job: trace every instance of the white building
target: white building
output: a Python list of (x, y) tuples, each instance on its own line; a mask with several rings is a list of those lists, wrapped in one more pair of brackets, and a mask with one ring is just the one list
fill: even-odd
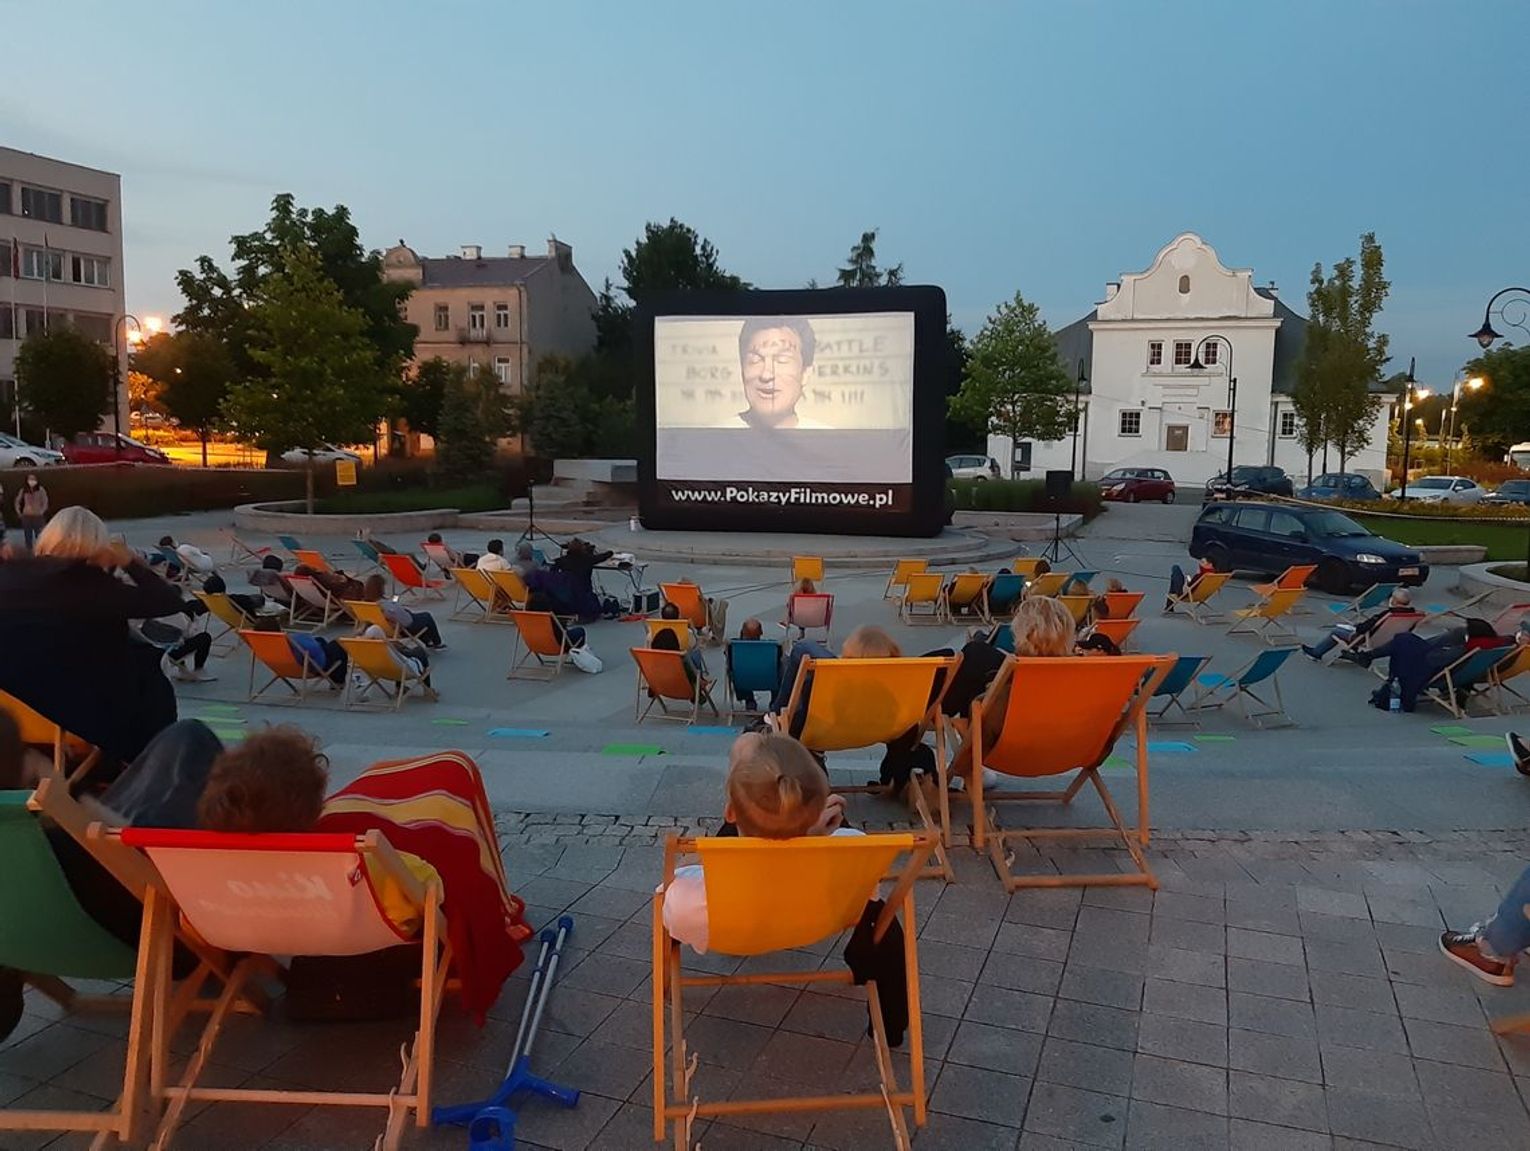
[[(1213, 249), (1197, 235), (1185, 232), (1162, 249), (1145, 272), (1125, 274), (1118, 283), (1107, 284), (1105, 300), (1089, 315), (1057, 331), (1058, 352), (1072, 372), (1082, 367), (1086, 380), (1077, 435), (1050, 442), (1010, 442), (1006, 437), (990, 436), (989, 453), (1003, 464), (1009, 460), (1021, 474), (1070, 469), (1076, 457), (1082, 478), (1095, 478), (1118, 466), (1164, 467), (1179, 483), (1200, 484), (1226, 468), (1231, 428), (1234, 464), (1275, 464), (1304, 483), (1309, 463), (1296, 438), (1297, 416), (1289, 396), (1305, 338), (1306, 321), (1281, 302), (1273, 287), (1255, 287), (1251, 270), (1225, 268)], [(1378, 414), (1369, 446), (1347, 462), (1348, 470), (1366, 473), (1379, 483), (1385, 467), (1386, 415)], [(1235, 419), (1229, 401), (1229, 367), (1237, 385)]]

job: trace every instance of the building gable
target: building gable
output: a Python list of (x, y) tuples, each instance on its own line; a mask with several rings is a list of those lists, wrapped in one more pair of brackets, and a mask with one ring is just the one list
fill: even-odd
[(1161, 249), (1147, 271), (1124, 275), (1119, 283), (1109, 286), (1107, 300), (1098, 307), (1100, 321), (1166, 320), (1195, 320), (1233, 318), (1268, 318), (1274, 314), (1273, 301), (1259, 294), (1253, 287), (1251, 270), (1226, 268), (1210, 245), (1195, 233), (1183, 233)]

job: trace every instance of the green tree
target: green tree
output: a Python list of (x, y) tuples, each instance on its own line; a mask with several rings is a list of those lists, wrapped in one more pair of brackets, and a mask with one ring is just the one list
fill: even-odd
[(945, 440), (948, 451), (966, 447), (980, 447), (986, 450), (987, 421), (962, 418), (954, 409), (954, 400), (959, 393), (966, 375), (970, 354), (969, 343), (964, 332), (953, 324), (948, 313), (946, 324), (945, 361), (943, 373), (946, 401)]
[(1470, 426), (1472, 440), (1483, 453), (1493, 459), (1501, 459), (1512, 445), (1530, 439), (1530, 345), (1521, 348), (1507, 344), (1474, 358), (1466, 366), (1467, 375), (1483, 377), (1487, 385), (1477, 390), (1463, 389), (1457, 417), (1457, 427)]
[(575, 361), (565, 356), (545, 355), (538, 361), (533, 382), (519, 399), (517, 427), (530, 438), (533, 450), (537, 455), (550, 458), (576, 458), (586, 453), (594, 420), (594, 404), (586, 383), (578, 373)]
[(133, 366), (159, 384), (158, 404), (185, 428), (196, 433), (201, 445), (202, 466), (207, 467), (207, 440), (222, 425), (223, 409), (234, 374), (233, 362), (226, 343), (207, 332), (182, 332), (157, 334), (141, 346), (133, 357)]
[(862, 233), (859, 241), (851, 247), (847, 265), (837, 270), (837, 284), (842, 287), (860, 287), (897, 286), (903, 282), (903, 267), (901, 263), (885, 270), (878, 267), (876, 261), (875, 245), (880, 229), (873, 229)]
[[(264, 278), (253, 296), (252, 330), (259, 338), (247, 349), (259, 375), (240, 380), (230, 388), (225, 413), (235, 427), (269, 454), (295, 447), (311, 449), (326, 441), (346, 443), (372, 439), (385, 402), (387, 377), (379, 366), (375, 347), (367, 337), (365, 315), (348, 305), (311, 248), (299, 247), (282, 254), (282, 269)], [(311, 454), (306, 464), (308, 513), (313, 509), (314, 466)]]
[(496, 442), (512, 429), (510, 404), (497, 377), (488, 370), (473, 371), (461, 365), (451, 364), (441, 373), (443, 389), (437, 438), (438, 468), (443, 479), (453, 483), (468, 483), (482, 478), (492, 467)]
[(399, 377), (400, 381), (392, 397), (386, 414), (392, 419), (401, 419), (407, 422), (410, 432), (437, 436), (442, 416), (446, 386), (456, 366), (439, 357), (433, 357), (418, 364), (412, 375)]
[(15, 367), (20, 404), (53, 433), (70, 440), (79, 433), (95, 429), (112, 403), (113, 355), (99, 343), (66, 324), (58, 323), (28, 336), (17, 353)]
[(1040, 441), (1061, 439), (1071, 427), (1073, 380), (1058, 356), (1056, 346), (1036, 304), (1028, 303), (1018, 291), (1012, 300), (1000, 304), (971, 342), (965, 378), (949, 408), (955, 416), (1016, 442), (1027, 438)]

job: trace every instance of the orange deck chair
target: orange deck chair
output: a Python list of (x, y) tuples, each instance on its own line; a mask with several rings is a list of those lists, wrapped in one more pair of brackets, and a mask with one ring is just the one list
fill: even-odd
[(0, 709), (9, 713), (19, 730), (22, 743), (42, 750), (51, 757), (52, 774), (77, 787), (99, 763), (103, 757), (100, 749), (66, 730), (11, 694), (0, 691)]
[(1289, 566), (1272, 581), (1266, 584), (1254, 585), (1253, 590), (1260, 595), (1265, 595), (1274, 590), (1290, 590), (1306, 587), (1309, 579), (1317, 570), (1317, 564)]
[(928, 567), (928, 560), (920, 559), (901, 559), (896, 562), (895, 567), (889, 577), (884, 593), (884, 599), (897, 598), (906, 586), (909, 576), (927, 571)]
[(486, 574), (474, 568), (452, 568), (449, 573), (458, 590), (457, 599), (450, 615), (451, 619), (475, 622), (498, 622), (506, 618), (495, 608), (495, 587)]
[(708, 627), (708, 611), (705, 597), (699, 585), (684, 582), (670, 583), (660, 582), (659, 587), (661, 595), (666, 602), (674, 604), (678, 609), (682, 618), (688, 621), (697, 632), (705, 632)]
[[(710, 694), (710, 685), (698, 671), (693, 682), (685, 667), (685, 652), (646, 648), (630, 648), (630, 652), (637, 668), (635, 707), (636, 722), (640, 724), (647, 718), (656, 704), (660, 707), (661, 718), (678, 720), (692, 725), (699, 719), (703, 703), (710, 708), (714, 716), (720, 716)], [(675, 714), (671, 712), (670, 701), (686, 705)]]
[(237, 634), (239, 630), (253, 628), (254, 619), (225, 593), (210, 593), (194, 590), (193, 595), (206, 607), (208, 620), (222, 624), (222, 630), (212, 635), (212, 651), (217, 654), (225, 654), (237, 647)]
[(565, 644), (558, 632), (555, 615), (549, 612), (516, 610), (508, 613), (515, 632), (510, 666), (506, 678), (537, 679), (548, 680), (558, 677), (569, 660)]
[(796, 627), (800, 638), (804, 638), (807, 630), (824, 629), (823, 641), (827, 644), (831, 634), (834, 603), (834, 594), (821, 592), (809, 593), (794, 593), (788, 597), (786, 608), (786, 618), (781, 625), (786, 631)]
[[(251, 652), (251, 661), (248, 699), (253, 703), (279, 682), (286, 686), (299, 703), (305, 702), (311, 687), (317, 684), (333, 690), (334, 684), (322, 670), (315, 667), (306, 654), (299, 660), (288, 641), (288, 634), (282, 631), (270, 632), (245, 629), (237, 633)], [(256, 665), (262, 666), (271, 674), (271, 678), (259, 691), (255, 691)], [(283, 702), (294, 702), (291, 698)]]
[(434, 565), (444, 578), (450, 578), (451, 572), (456, 565), (453, 556), (453, 552), (443, 543), (434, 543), (427, 541), (422, 541), (420, 547), (428, 563)]
[(1103, 593), (1108, 605), (1109, 617), (1113, 619), (1126, 619), (1134, 616), (1146, 593), (1123, 591)]
[(1266, 643), (1272, 643), (1279, 639), (1294, 640), (1300, 638), (1285, 619), (1306, 595), (1304, 586), (1290, 589), (1279, 588), (1272, 590), (1252, 606), (1236, 610), (1233, 614), (1236, 622), (1228, 629), (1228, 634), (1249, 633), (1257, 635)]
[(654, 639), (660, 634), (667, 631), (674, 633), (680, 652), (686, 652), (693, 646), (695, 639), (690, 622), (684, 619), (670, 620), (659, 618), (652, 618), (643, 620), (645, 626), (647, 645), (652, 648)]
[[(678, 857), (699, 856), (708, 902), (708, 951), (721, 956), (750, 958), (814, 946), (857, 925), (880, 880), (902, 858), (895, 882), (872, 931), (878, 940), (901, 915), (908, 1018), (909, 1087), (899, 1086), (882, 1018), (877, 982), (866, 983), (867, 1004), (880, 1089), (873, 1092), (703, 1100), (709, 1070), (699, 1064), (709, 1053), (691, 1050), (686, 1037), (686, 989), (771, 985), (849, 985), (854, 977), (836, 960), (823, 969), (765, 973), (757, 970), (721, 975), (685, 973), (681, 948), (663, 927), (663, 889), (653, 896), (652, 995), (654, 1137), (663, 1142), (670, 1122), (677, 1124), (676, 1147), (693, 1146), (691, 1123), (698, 1118), (770, 1113), (800, 1114), (839, 1109), (886, 1110), (898, 1148), (910, 1147), (905, 1110), (911, 1108), (916, 1128), (926, 1121), (924, 1050), (913, 889), (935, 845), (934, 835), (901, 833), (771, 840), (751, 838), (669, 838), (665, 853), (665, 889), (673, 881)], [(728, 1097), (731, 1082), (717, 1084), (718, 1093)]]
[(1097, 619), (1092, 626), (1094, 631), (1109, 637), (1119, 650), (1125, 650), (1128, 639), (1140, 624), (1140, 620), (1133, 618), (1113, 618)]
[(947, 622), (956, 622), (957, 612), (970, 612), (987, 624), (991, 624), (992, 620), (987, 611), (987, 592), (993, 577), (987, 573), (970, 571), (956, 574), (945, 586), (942, 595), (942, 608)]
[(1184, 591), (1178, 595), (1170, 595), (1167, 600), (1166, 615), (1182, 610), (1198, 623), (1205, 624), (1224, 618), (1222, 613), (1209, 605), (1211, 601), (1232, 579), (1233, 572), (1206, 572), (1189, 580)]
[(313, 549), (299, 549), (292, 549), (292, 551), (296, 564), (307, 566), (313, 570), (327, 573), (333, 570), (325, 557), (320, 551)]
[(404, 590), (399, 593), (401, 598), (425, 597), (444, 600), (444, 593), (440, 590), (446, 581), (426, 577), (413, 556), (396, 553), (381, 552), (378, 556), (396, 584)]
[[(1008, 892), (1021, 887), (1141, 884), (1156, 888), (1157, 884), (1141, 850), (1149, 841), (1147, 704), (1157, 685), (1175, 663), (1173, 654), (1111, 657), (1010, 658), (986, 695), (974, 701), (970, 726), (975, 763), (1021, 780), (1076, 773), (1066, 789), (1053, 791), (985, 791), (982, 769), (973, 770), (967, 795), (972, 808), (973, 847), (988, 850), (995, 869)], [(1079, 875), (1014, 875), (1011, 869), (1008, 840), (1099, 837), (1104, 834), (1118, 838), (1130, 855), (1138, 872)], [(1094, 785), (1110, 822), (1110, 827), (1045, 827), (1009, 830), (998, 825), (992, 809), (1003, 802), (1071, 802), (1086, 781)], [(1135, 732), (1139, 822), (1135, 835), (1127, 828), (1099, 772), (1120, 735), (1129, 728)], [(1011, 687), (999, 737), (990, 747), (983, 744), (983, 704), (1006, 679)], [(949, 821), (942, 824), (943, 837), (950, 843)]]
[(1488, 676), (1488, 691), (1491, 705), (1496, 713), (1502, 715), (1512, 714), (1521, 706), (1530, 705), (1530, 699), (1508, 683), (1530, 671), (1530, 647), (1509, 648), (1509, 657), (1494, 665)]
[(903, 586), (903, 591), (899, 601), (899, 617), (906, 624), (940, 624), (945, 622), (944, 609), (944, 577), (938, 572), (921, 571), (909, 574)]

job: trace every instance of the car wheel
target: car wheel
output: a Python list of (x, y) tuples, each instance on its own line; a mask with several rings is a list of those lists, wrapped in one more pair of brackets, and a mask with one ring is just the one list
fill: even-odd
[(1344, 594), (1349, 588), (1352, 582), (1348, 566), (1338, 559), (1327, 559), (1320, 563), (1314, 581), (1321, 590), (1330, 594)]
[(981, 483), (987, 481), (987, 476), (979, 474), (971, 478), (973, 483)]
[(1204, 558), (1212, 567), (1214, 571), (1221, 573), (1229, 572), (1233, 570), (1230, 553), (1225, 546), (1218, 544), (1211, 544), (1206, 549)]
[(1165, 505), (1174, 504), (1176, 497), (1176, 493), (1172, 490), (1165, 493), (1162, 500)]
[(24, 456), (17, 458), (12, 465), (17, 468), (31, 468), (36, 467), (36, 462), (29, 457)]

